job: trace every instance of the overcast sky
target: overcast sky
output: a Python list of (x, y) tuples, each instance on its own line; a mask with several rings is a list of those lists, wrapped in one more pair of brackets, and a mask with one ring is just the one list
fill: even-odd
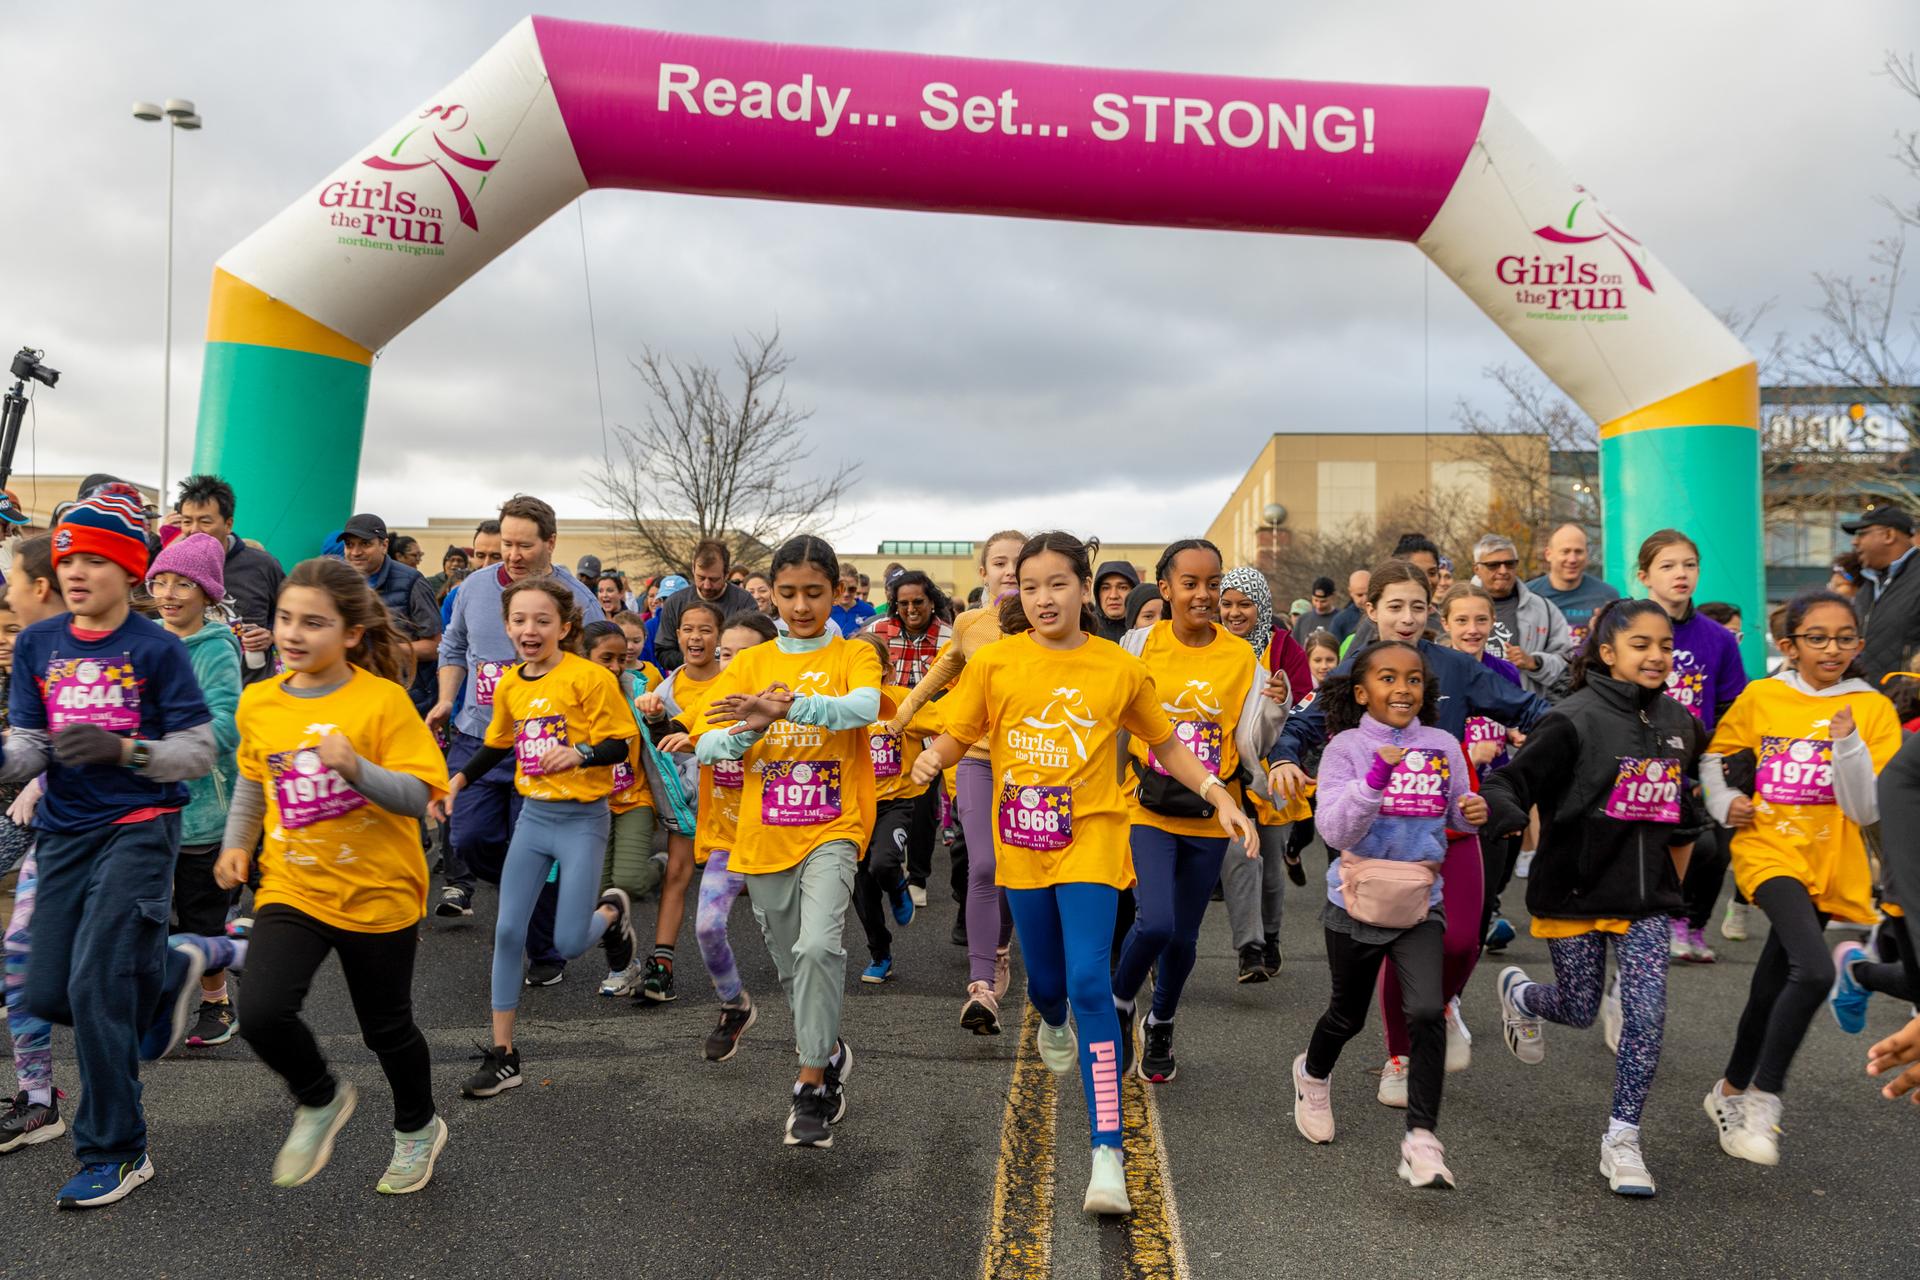
[[(731, 335), (778, 324), (796, 361), (788, 391), (809, 408), (818, 456), (863, 464), (842, 544), (863, 551), (882, 538), (965, 538), (1003, 526), (1057, 523), (1121, 542), (1202, 532), (1269, 431), (1449, 429), (1460, 397), (1494, 405), (1482, 368), (1524, 357), (1409, 245), (927, 215), (612, 191), (589, 194), (583, 206), (608, 418), (635, 421), (644, 399), (625, 358), (647, 345), (679, 357), (725, 360)], [(1885, 50), (1920, 48), (1920, 6), (1911, 1), (1615, 3), (1610, 5), (1193, 3), (860, 3), (850, 0), (553, 3), (562, 16), (762, 39), (1053, 62), (1317, 79), (1487, 85), (1712, 308), (1776, 301), (1770, 328), (1805, 329), (1815, 270), (1863, 270), (1867, 243), (1891, 225), (1873, 197), (1905, 188), (1889, 154), (1893, 128), (1920, 126), (1920, 112), (1876, 73)], [(149, 483), (158, 477), (166, 137), (128, 114), (134, 98), (191, 97), (208, 127), (179, 139), (173, 406), (175, 477), (190, 460), (212, 262), (492, 45), (527, 10), (493, 1), (289, 4), (105, 5), (66, 0), (8, 20), (0, 45), (0, 116), (10, 125), (0, 180), (0, 347), (42, 346), (65, 380), (38, 400), (38, 435), (21, 443), (18, 471), (112, 470)], [(602, 450), (577, 220), (570, 209), (535, 231), (391, 344), (376, 370), (359, 502), (396, 523), (480, 513), (517, 488), (542, 493), (566, 515), (598, 515), (582, 479)]]

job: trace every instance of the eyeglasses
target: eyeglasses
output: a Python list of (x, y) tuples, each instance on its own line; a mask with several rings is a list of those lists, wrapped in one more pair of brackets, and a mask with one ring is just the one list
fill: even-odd
[(1490, 570), (1510, 570), (1515, 569), (1518, 563), (1517, 559), (1508, 559), (1497, 561), (1478, 561), (1479, 567)]
[(1803, 633), (1801, 634), (1790, 634), (1784, 637), (1811, 648), (1822, 650), (1833, 648), (1844, 650), (1860, 649), (1864, 644), (1864, 638), (1856, 634), (1830, 635), (1823, 633)]

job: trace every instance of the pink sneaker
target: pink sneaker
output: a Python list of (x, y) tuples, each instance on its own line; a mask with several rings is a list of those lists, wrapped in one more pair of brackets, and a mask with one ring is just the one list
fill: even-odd
[(1688, 960), (1694, 963), (1709, 964), (1717, 962), (1717, 955), (1708, 944), (1704, 929), (1688, 926), (1687, 933), (1689, 948)]
[(1293, 1064), (1293, 1075), (1296, 1098), (1294, 1108), (1294, 1116), (1299, 1132), (1311, 1142), (1319, 1144), (1330, 1143), (1335, 1137), (1335, 1125), (1330, 1102), (1330, 1086), (1328, 1081), (1314, 1079), (1307, 1075), (1305, 1068), (1306, 1057), (1304, 1053), (1297, 1056)]
[(1446, 1165), (1444, 1148), (1436, 1136), (1429, 1129), (1409, 1130), (1401, 1146), (1401, 1153), (1398, 1174), (1414, 1188), (1451, 1190), (1456, 1187), (1454, 1177)]

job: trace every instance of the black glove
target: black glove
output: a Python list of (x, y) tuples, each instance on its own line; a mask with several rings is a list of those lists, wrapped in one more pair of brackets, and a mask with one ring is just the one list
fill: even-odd
[(121, 763), (126, 740), (98, 726), (87, 724), (73, 724), (59, 731), (53, 738), (53, 753), (56, 761), (64, 766), (71, 767), (86, 765), (111, 765)]

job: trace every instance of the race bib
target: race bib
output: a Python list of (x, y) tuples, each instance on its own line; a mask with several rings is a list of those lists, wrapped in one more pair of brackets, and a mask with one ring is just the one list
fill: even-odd
[(1761, 798), (1773, 804), (1800, 806), (1835, 803), (1832, 760), (1833, 744), (1824, 740), (1763, 737), (1756, 776), (1756, 790)]
[(1492, 719), (1482, 716), (1472, 716), (1467, 720), (1465, 728), (1465, 744), (1469, 747), (1485, 742), (1493, 742), (1505, 747), (1507, 740), (1507, 729)]
[(499, 662), (483, 661), (476, 665), (473, 672), (474, 700), (476, 707), (489, 708), (493, 705), (496, 687), (500, 679), (514, 664)]
[(1385, 790), (1380, 812), (1384, 816), (1428, 818), (1443, 817), (1448, 811), (1450, 786), (1450, 762), (1446, 754), (1424, 749), (1409, 749), (1394, 767)]
[(612, 778), (615, 795), (622, 795), (635, 786), (636, 776), (630, 764), (626, 760), (613, 765)]
[(1017, 786), (1010, 782), (1003, 785), (998, 812), (998, 832), (1002, 844), (1031, 850), (1051, 852), (1065, 848), (1072, 843), (1072, 797), (1070, 788), (1062, 786)]
[(886, 733), (874, 733), (869, 737), (870, 757), (876, 779), (899, 777), (902, 772), (900, 741), (897, 735)]
[(367, 804), (366, 798), (356, 791), (335, 771), (325, 765), (313, 747), (269, 754), (267, 761), (283, 828), (298, 829), (353, 812)]
[(1683, 779), (1676, 759), (1623, 757), (1603, 811), (1606, 816), (1619, 820), (1676, 823), (1680, 821), (1680, 789)]
[(762, 774), (762, 823), (769, 826), (810, 826), (837, 820), (841, 815), (841, 764), (836, 761), (774, 761), (764, 764)]
[(48, 666), (44, 692), (49, 729), (55, 733), (67, 725), (90, 724), (117, 734), (137, 733), (140, 723), (139, 684), (129, 655), (123, 654), (117, 659), (72, 658), (52, 660)]
[(529, 717), (516, 723), (515, 758), (524, 777), (542, 776), (545, 772), (540, 763), (540, 758), (550, 747), (570, 745), (564, 716)]
[(738, 791), (744, 787), (745, 764), (743, 759), (723, 759), (712, 764), (712, 776), (714, 784), (717, 788)]
[[(1219, 777), (1221, 773), (1224, 737), (1221, 726), (1214, 722), (1181, 720), (1173, 724), (1175, 736), (1206, 768), (1211, 775)], [(1150, 749), (1147, 761), (1151, 768), (1164, 776), (1168, 773)]]
[(1677, 665), (1668, 675), (1666, 693), (1697, 719), (1702, 718), (1705, 698), (1704, 689), (1706, 675), (1703, 670), (1689, 668), (1683, 669)]

